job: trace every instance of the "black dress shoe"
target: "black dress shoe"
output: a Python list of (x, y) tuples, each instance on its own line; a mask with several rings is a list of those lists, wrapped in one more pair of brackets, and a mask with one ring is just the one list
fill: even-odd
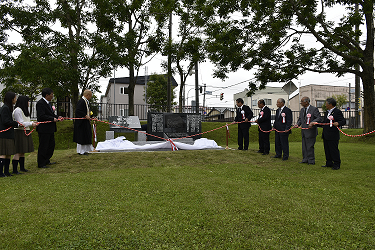
[(238, 148), (238, 150), (243, 150), (243, 148)]
[(315, 165), (315, 163), (308, 163), (308, 165)]
[(38, 168), (50, 168), (47, 166), (38, 166)]
[(333, 170), (339, 170), (341, 168), (339, 167), (332, 167)]
[(50, 162), (46, 165), (51, 165), (56, 164), (56, 162)]
[(28, 172), (30, 170), (24, 169), (20, 169), (20, 171), (24, 172)]
[(265, 153), (262, 151), (258, 150), (257, 153)]
[(285, 161), (288, 160), (288, 157), (284, 158), (281, 160)]
[(9, 177), (13, 176), (13, 175), (9, 173), (5, 173), (3, 174), (7, 177)]
[(324, 165), (322, 166), (320, 167), (329, 167), (331, 166)]
[(1, 172), (0, 177), (6, 177), (6, 175), (2, 173)]
[(278, 156), (276, 155), (272, 158), (281, 158), (281, 156)]
[(302, 162), (304, 161), (298, 163), (304, 164), (302, 163), (309, 163), (307, 162)]
[(270, 153), (262, 153), (262, 155), (268, 155)]
[(12, 174), (15, 175), (19, 175), (23, 173), (18, 172), (13, 172)]

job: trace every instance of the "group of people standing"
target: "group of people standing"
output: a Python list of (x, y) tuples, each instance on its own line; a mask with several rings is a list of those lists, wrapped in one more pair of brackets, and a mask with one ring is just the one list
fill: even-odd
[[(340, 136), (339, 131), (337, 127), (345, 125), (346, 121), (343, 116), (341, 110), (336, 108), (336, 101), (332, 98), (327, 99), (325, 105), (327, 110), (323, 118), (320, 113), (317, 107), (311, 106), (309, 97), (303, 97), (301, 101), (302, 110), (301, 108), (297, 123), (293, 126), (294, 128), (301, 127), (302, 143), (302, 152), (303, 158), (300, 163), (315, 165), (315, 155), (314, 148), (318, 132), (317, 127), (323, 127), (323, 132), (322, 136), (323, 140), (326, 159), (326, 164), (321, 167), (329, 167), (335, 170), (340, 169), (341, 162), (339, 149), (338, 148)], [(288, 160), (289, 156), (289, 135), (291, 131), (293, 120), (292, 110), (285, 106), (285, 101), (282, 97), (277, 100), (277, 108), (273, 127), (271, 123), (271, 110), (267, 107), (262, 99), (258, 101), (258, 106), (260, 110), (259, 115), (255, 121), (258, 125), (259, 137), (259, 147), (258, 154), (267, 155), (270, 153), (270, 143), (269, 136), (271, 131), (275, 130), (275, 154), (274, 158), (280, 158), (284, 161)], [(235, 121), (238, 122), (238, 150), (247, 150), (249, 143), (249, 135), (250, 121), (253, 117), (253, 113), (249, 107), (243, 104), (244, 102), (242, 98), (236, 99), (237, 108)]]
[[(4, 104), (0, 109), (0, 177), (9, 177), (15, 174), (28, 171), (25, 167), (25, 153), (29, 153), (34, 151), (32, 136), (26, 134), (30, 127), (35, 127), (38, 133), (39, 143), (37, 159), (38, 168), (47, 168), (51, 165), (57, 163), (50, 160), (53, 155), (55, 147), (55, 139), (54, 134), (57, 130), (56, 122), (63, 118), (55, 114), (55, 109), (51, 104), (54, 94), (52, 88), (44, 88), (42, 91), (42, 98), (36, 103), (37, 122), (31, 122), (29, 110), (29, 98), (26, 96), (20, 96), (17, 98), (16, 94), (12, 92), (7, 92), (4, 97)], [(89, 101), (92, 96), (91, 90), (85, 90), (82, 98), (77, 102), (76, 117), (81, 118), (75, 121), (73, 139), (77, 144), (77, 153), (81, 155), (87, 155), (88, 152), (93, 150), (91, 138), (90, 116)], [(12, 155), (13, 171), (11, 175), (9, 169)], [(18, 171), (18, 165), (20, 165), (20, 171)]]
[(19, 96), (18, 100), (14, 92), (7, 92), (4, 97), (4, 104), (0, 109), (0, 131), (2, 131), (0, 134), (0, 177), (12, 176), (9, 171), (10, 161), (11, 163), (11, 156), (14, 155), (12, 160), (13, 170), (13, 174), (21, 174), (18, 170), (18, 165), (20, 165), (20, 171), (25, 172), (29, 171), (25, 167), (25, 153), (33, 152), (34, 148), (32, 138), (31, 136), (26, 136), (24, 129), (26, 126), (26, 130), (30, 130), (30, 127), (35, 127), (39, 124), (30, 121), (30, 115), (28, 110), (29, 104), (29, 98), (25, 96)]

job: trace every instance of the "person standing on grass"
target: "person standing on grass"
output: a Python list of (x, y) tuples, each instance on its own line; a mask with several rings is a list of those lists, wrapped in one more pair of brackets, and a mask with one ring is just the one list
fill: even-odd
[(50, 165), (57, 163), (55, 162), (51, 162), (50, 159), (53, 155), (55, 147), (55, 141), (54, 134), (57, 130), (56, 122), (62, 117), (55, 115), (51, 104), (50, 103), (54, 95), (52, 89), (48, 88), (44, 88), (42, 91), (42, 98), (38, 101), (36, 105), (37, 117), (37, 122), (48, 122), (46, 123), (42, 123), (38, 125), (37, 130), (39, 138), (38, 157), (37, 155), (38, 168), (46, 168)]
[(85, 118), (83, 119), (78, 119), (74, 121), (74, 126), (73, 141), (77, 143), (77, 153), (81, 155), (87, 155), (89, 152), (94, 150), (92, 143), (92, 134), (90, 120), (90, 116), (89, 101), (92, 97), (92, 92), (89, 90), (85, 90), (82, 97), (78, 102), (76, 107), (75, 116), (77, 118)]
[(318, 108), (310, 105), (310, 97), (303, 97), (300, 102), (302, 107), (303, 107), (300, 111), (299, 118), (297, 122), (294, 126), (296, 128), (300, 126), (302, 127), (301, 131), (302, 139), (302, 152), (303, 158), (300, 163), (306, 163), (310, 165), (315, 165), (315, 158), (314, 147), (316, 140), (316, 136), (318, 135), (318, 131), (316, 126), (310, 126), (311, 123), (316, 122), (318, 123), (321, 122), (321, 116)]
[(16, 102), (17, 98), (14, 92), (7, 92), (4, 97), (4, 104), (0, 110), (0, 132), (0, 148), (0, 177), (8, 177), (13, 176), (9, 172), (9, 168), (11, 156), (15, 154), (16, 152), (14, 137), (14, 127), (18, 127), (20, 125), (12, 119), (13, 106)]
[(285, 106), (285, 101), (282, 97), (277, 100), (277, 106), (278, 108), (276, 112), (275, 121), (273, 127), (273, 128), (278, 131), (275, 131), (275, 148), (276, 154), (273, 158), (281, 158), (281, 156), (283, 161), (288, 160), (289, 156), (289, 144), (288, 139), (289, 135), (291, 132), (291, 127), (293, 118), (292, 117), (292, 112), (289, 108)]
[(30, 131), (30, 127), (37, 127), (38, 123), (30, 121), (29, 104), (29, 98), (26, 96), (19, 96), (16, 103), (15, 108), (13, 112), (13, 119), (24, 126), (13, 129), (15, 132), (15, 147), (17, 152), (14, 156), (12, 161), (13, 169), (13, 174), (19, 174), (18, 169), (18, 162), (20, 166), (20, 171), (25, 172), (29, 172), (25, 167), (25, 153), (34, 152), (33, 140), (31, 135), (28, 136), (25, 134), (24, 127), (26, 127), (26, 131)]
[(260, 108), (260, 112), (258, 118), (255, 122), (259, 125), (258, 129), (259, 133), (259, 149), (258, 153), (262, 153), (262, 155), (268, 155), (270, 150), (270, 143), (269, 138), (270, 132), (262, 132), (265, 131), (269, 131), (272, 129), (271, 120), (271, 113), (270, 109), (266, 106), (265, 105), (265, 101), (262, 99), (258, 101), (258, 107)]
[[(322, 136), (323, 140), (326, 159), (326, 164), (321, 167), (329, 167), (335, 170), (340, 169), (341, 162), (339, 149), (338, 148), (340, 136), (340, 131), (339, 133), (338, 127), (346, 124), (346, 121), (343, 115), (342, 111), (336, 108), (336, 100), (332, 98), (327, 98), (325, 105), (327, 110), (323, 119), (323, 123), (325, 123), (328, 125), (318, 125), (323, 127), (323, 132)], [(317, 125), (314, 121), (311, 126)]]
[(244, 102), (242, 98), (238, 98), (236, 101), (237, 107), (235, 121), (238, 122), (238, 145), (239, 145), (238, 149), (241, 150), (248, 150), (249, 142), (249, 130), (251, 125), (250, 120), (253, 116), (253, 113), (249, 106), (245, 105), (243, 105)]

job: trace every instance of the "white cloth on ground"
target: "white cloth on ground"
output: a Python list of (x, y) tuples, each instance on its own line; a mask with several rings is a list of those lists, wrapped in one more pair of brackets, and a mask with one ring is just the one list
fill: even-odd
[[(167, 149), (171, 149), (171, 143), (168, 141), (153, 144), (137, 145), (133, 144), (132, 142), (127, 140), (122, 136), (113, 139), (104, 141), (97, 144), (96, 151), (107, 151), (126, 150), (130, 150), (134, 149), (141, 150), (146, 150)], [(178, 140), (173, 140), (173, 142), (178, 149), (187, 150), (191, 150), (214, 149), (220, 149), (223, 147), (218, 146), (214, 140), (210, 140), (206, 138), (203, 138), (195, 140), (194, 145), (178, 142)]]

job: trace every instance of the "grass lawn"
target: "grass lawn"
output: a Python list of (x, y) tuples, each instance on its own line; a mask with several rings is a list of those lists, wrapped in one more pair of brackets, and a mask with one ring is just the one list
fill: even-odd
[[(162, 152), (101, 153), (84, 156), (76, 155), (75, 146), (71, 141), (69, 147), (63, 145), (68, 139), (61, 124), (56, 138), (62, 137), (52, 160), (59, 162), (48, 169), (37, 169), (36, 164), (36, 152), (28, 155), (26, 161), (30, 172), (23, 175), (0, 179), (1, 190), (0, 249), (375, 249), (375, 243), (375, 175), (373, 171), (375, 146), (372, 139), (342, 138), (340, 145), (342, 168), (338, 171), (319, 167), (324, 163), (323, 145), (320, 138), (316, 145), (316, 166), (310, 166), (298, 163), (301, 159), (301, 145), (298, 132), (292, 134), (290, 145), (290, 159), (286, 162), (256, 153), (258, 146), (254, 137), (249, 151), (217, 150)], [(236, 148), (235, 126), (231, 131), (230, 148)], [(220, 145), (224, 146), (223, 131), (218, 131)], [(346, 130), (352, 134), (361, 132)], [(252, 127), (251, 134), (257, 129)]]

